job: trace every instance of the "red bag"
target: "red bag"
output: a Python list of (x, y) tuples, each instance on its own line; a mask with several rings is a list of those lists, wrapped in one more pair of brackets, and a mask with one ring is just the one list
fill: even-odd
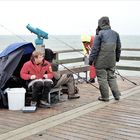
[(96, 76), (96, 70), (94, 66), (89, 66), (89, 73), (90, 79), (97, 77)]

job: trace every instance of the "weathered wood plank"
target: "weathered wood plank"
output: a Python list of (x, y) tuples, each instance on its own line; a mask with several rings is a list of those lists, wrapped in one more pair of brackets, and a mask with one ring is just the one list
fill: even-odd
[(122, 48), (122, 51), (140, 51), (140, 49), (138, 48)]
[[(124, 133), (122, 128), (122, 130), (118, 129), (120, 128), (114, 130), (114, 132), (111, 126), (110, 128), (104, 127), (103, 130), (101, 126), (99, 126), (99, 122), (97, 125), (86, 124), (86, 121), (83, 125), (83, 122), (80, 123), (79, 123), (78, 122), (76, 126), (75, 123), (72, 123), (68, 125), (67, 122), (64, 127), (64, 125), (62, 126), (60, 125), (59, 127), (55, 127), (54, 132), (57, 129), (64, 131), (64, 130), (66, 131), (78, 133), (78, 132), (84, 134), (86, 137), (87, 135), (92, 137), (92, 139), (97, 138), (107, 139), (105, 138), (107, 137), (113, 137), (114, 139), (118, 139), (129, 138), (129, 136), (123, 136), (119, 134), (121, 133), (123, 134)], [(78, 124), (79, 124), (80, 124), (79, 127)], [(133, 135), (136, 136), (138, 135)], [(116, 136), (115, 134), (116, 132)]]
[[(86, 106), (83, 110), (76, 109), (74, 113), (74, 109), (70, 114), (68, 111), (59, 123), (63, 123), (50, 129), (51, 125), (56, 119), (50, 122), (43, 120), (41, 122), (33, 123), (34, 121), (38, 121), (47, 117), (51, 114), (55, 114), (56, 109), (58, 111), (57, 113), (61, 113), (61, 111), (65, 109), (66, 105), (65, 103), (57, 104), (51, 109), (40, 109), (35, 113), (25, 114), (19, 111), (5, 111), (7, 114), (5, 119), (0, 119), (0, 123), (3, 123), (1, 126), (5, 125), (3, 122), (6, 121), (10, 122), (10, 128), (11, 129), (6, 128), (9, 124), (6, 124), (5, 129), (1, 129), (1, 134), (4, 133), (6, 134), (0, 135), (8, 138), (7, 134), (11, 134), (9, 135), (9, 139), (13, 137), (13, 138), (17, 139), (22, 137), (23, 139), (25, 135), (30, 139), (36, 138), (44, 139), (48, 139), (48, 137), (64, 139), (70, 138), (81, 139), (81, 135), (85, 135), (83, 139), (111, 139), (109, 140), (116, 139), (132, 139), (132, 136), (134, 140), (139, 139), (140, 131), (140, 116), (139, 111), (140, 113), (139, 106), (139, 88), (138, 86), (134, 88), (124, 92), (127, 99), (123, 99), (124, 96), (122, 91), (122, 100), (118, 102), (112, 100), (108, 103), (104, 103), (97, 101), (106, 107), (95, 110), (90, 113), (84, 115), (80, 115), (86, 112), (87, 107), (90, 110), (91, 105)], [(85, 105), (91, 98), (95, 98), (91, 101), (96, 101), (97, 99), (97, 93), (95, 97), (95, 91), (99, 94), (96, 90), (92, 88), (87, 84), (80, 86), (83, 87), (82, 92), (83, 96), (78, 100), (66, 101), (67, 105), (72, 108), (76, 107), (75, 105), (81, 106), (80, 102), (84, 102)], [(73, 119), (71, 120), (63, 124), (65, 117), (66, 118), (66, 114), (68, 115), (68, 120)], [(72, 112), (75, 116), (76, 114), (80, 117), (74, 119), (71, 118)], [(0, 112), (0, 117), (4, 118), (4, 110)], [(21, 123), (14, 122), (16, 120), (16, 116)], [(64, 128), (69, 133), (65, 133)], [(134, 96), (127, 97), (129, 94)], [(65, 106), (62, 108), (57, 108), (61, 106)], [(27, 124), (31, 124), (32, 122), (33, 124), (28, 126)], [(29, 136), (34, 133), (36, 135)], [(43, 135), (41, 136), (38, 135), (43, 133)], [(22, 122), (22, 115), (24, 120)], [(46, 131), (45, 128), (49, 128)], [(5, 133), (11, 130), (13, 131)], [(60, 133), (55, 131), (61, 131)], [(12, 121), (8, 121), (8, 119), (11, 120)], [(28, 136), (26, 131), (28, 131)], [(133, 86), (130, 84), (131, 85), (129, 88)], [(62, 115), (60, 114), (59, 117)], [(15, 116), (15, 120), (14, 119)], [(13, 124), (12, 123), (13, 120)]]
[[(65, 123), (50, 129), (47, 132), (47, 134), (55, 135), (56, 136), (60, 134), (63, 138), (67, 136), (68, 138), (73, 137), (71, 138), (78, 136), (78, 138), (80, 133), (82, 136), (82, 138), (89, 139), (109, 139), (118, 140), (116, 139), (139, 140), (140, 138), (140, 114), (139, 116), (140, 111), (138, 106), (136, 107), (134, 103), (134, 107), (128, 108), (127, 105), (125, 107), (124, 104), (129, 104), (129, 102), (123, 103), (124, 99), (123, 101), (109, 105), (105, 107), (95, 111), (74, 119)], [(128, 98), (132, 99), (133, 101), (133, 97), (132, 96)], [(133, 110), (134, 109), (135, 109), (134, 114), (132, 114)], [(136, 103), (140, 101), (138, 100), (137, 99)], [(126, 111), (129, 110), (130, 108), (130, 111)]]
[[(53, 134), (54, 132), (55, 136), (60, 136), (60, 134), (62, 138), (66, 138), (70, 140), (89, 140), (93, 139), (93, 135), (94, 135), (94, 139), (96, 140), (100, 140), (100, 136), (96, 137), (97, 136), (92, 133), (89, 134), (88, 132), (85, 132), (81, 130), (72, 129), (68, 127), (65, 127), (65, 129), (57, 128), (53, 129), (53, 131), (47, 131), (47, 134)], [(82, 133), (78, 133), (81, 131), (82, 131)]]
[[(66, 50), (56, 51), (56, 53), (63, 53), (76, 52), (83, 52), (83, 50), (81, 49), (68, 49)], [(140, 51), (140, 49), (138, 48), (123, 48), (120, 50), (125, 51)]]
[(136, 71), (140, 71), (140, 67), (132, 66), (134, 67), (130, 66), (121, 66), (117, 65), (117, 69), (124, 70), (129, 70)]
[(79, 58), (74, 58), (68, 59), (58, 60), (58, 63), (61, 64), (67, 64), (72, 63), (83, 62), (83, 59), (85, 58), (81, 57)]
[(140, 57), (132, 56), (121, 56), (120, 59), (123, 60), (127, 60), (136, 61), (140, 61)]
[[(89, 66), (81, 66), (79, 67), (71, 67), (67, 69), (60, 70), (61, 73), (76, 73), (85, 72), (89, 71)], [(69, 70), (68, 71), (68, 69), (69, 69)]]

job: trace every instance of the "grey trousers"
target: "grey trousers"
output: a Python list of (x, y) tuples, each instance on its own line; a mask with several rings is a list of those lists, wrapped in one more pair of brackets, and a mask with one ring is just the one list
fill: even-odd
[(60, 78), (55, 86), (55, 87), (59, 87), (63, 85), (66, 85), (68, 89), (68, 94), (70, 95), (74, 95), (75, 93), (74, 94), (75, 88), (75, 83), (74, 78), (72, 74), (63, 74)]
[(116, 97), (120, 96), (120, 92), (118, 88), (118, 86), (116, 80), (115, 71), (115, 67), (111, 68), (105, 69), (96, 69), (97, 79), (98, 79), (99, 87), (102, 98), (108, 99), (109, 97), (109, 86), (111, 90), (114, 97)]

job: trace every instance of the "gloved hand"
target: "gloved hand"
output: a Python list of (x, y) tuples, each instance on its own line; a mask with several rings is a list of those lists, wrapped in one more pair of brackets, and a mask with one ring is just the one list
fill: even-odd
[(86, 52), (85, 57), (89, 58), (89, 53), (88, 55)]
[(68, 75), (67, 73), (67, 78), (74, 76), (70, 73)]
[(119, 57), (116, 57), (116, 62), (119, 62)]
[(45, 74), (42, 76), (46, 79), (48, 79), (48, 75), (46, 74)]
[(36, 79), (36, 75), (31, 75), (30, 79), (32, 80)]
[(91, 61), (89, 61), (89, 65), (92, 65), (94, 63)]

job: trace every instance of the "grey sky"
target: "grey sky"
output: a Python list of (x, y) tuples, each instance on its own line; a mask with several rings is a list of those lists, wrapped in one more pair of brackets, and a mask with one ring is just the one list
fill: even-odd
[(81, 1), (80, 0), (74, 1), (62, 1), (56, 0), (58, 1), (33, 0), (25, 1), (19, 0), (21, 1), (0, 1), (0, 34), (12, 34), (1, 26), (3, 25), (9, 30), (17, 34), (30, 34), (30, 32), (25, 28), (28, 23), (35, 28), (37, 27), (51, 34), (66, 34), (70, 35), (77, 34), (95, 34), (95, 30), (97, 26), (98, 19), (103, 16), (109, 16), (112, 28), (121, 34), (140, 35), (140, 27), (139, 29), (140, 21), (140, 1), (126, 1), (128, 0), (120, 1), (105, 1), (107, 0), (101, 1), (102, 0), (96, 1), (90, 1), (85, 0)]

